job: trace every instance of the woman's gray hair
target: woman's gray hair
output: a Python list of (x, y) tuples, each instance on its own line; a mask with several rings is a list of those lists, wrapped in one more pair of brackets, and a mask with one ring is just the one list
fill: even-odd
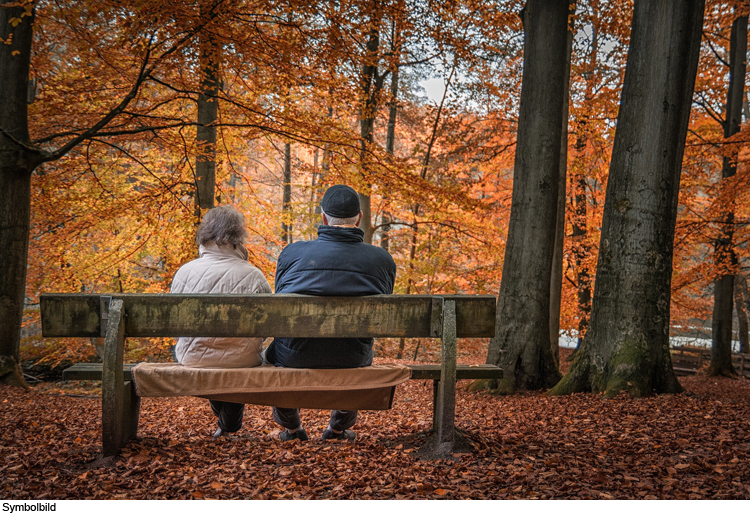
[(210, 209), (206, 212), (198, 229), (196, 239), (198, 245), (204, 245), (209, 242), (213, 242), (219, 245), (224, 245), (231, 244), (235, 246), (244, 245), (248, 237), (248, 233), (245, 227), (245, 220), (243, 215), (231, 206), (223, 206)]
[(348, 225), (355, 225), (359, 219), (359, 215), (353, 217), (347, 218), (339, 218), (333, 217), (329, 215), (322, 211), (322, 214), (325, 215), (329, 225), (333, 226)]

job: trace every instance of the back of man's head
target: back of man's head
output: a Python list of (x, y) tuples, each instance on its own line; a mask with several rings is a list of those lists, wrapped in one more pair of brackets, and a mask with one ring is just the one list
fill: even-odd
[(330, 225), (354, 225), (359, 221), (360, 207), (359, 197), (356, 191), (352, 188), (346, 185), (332, 185), (325, 193), (321, 202), (321, 210), (326, 217)]

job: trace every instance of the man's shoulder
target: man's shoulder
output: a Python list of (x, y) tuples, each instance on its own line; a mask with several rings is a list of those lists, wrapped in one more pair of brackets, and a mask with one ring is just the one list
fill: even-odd
[(393, 259), (389, 252), (382, 248), (378, 246), (363, 243), (364, 248), (361, 250), (366, 253), (367, 257), (376, 259), (380, 262), (391, 263), (395, 264)]
[(289, 244), (283, 248), (279, 255), (278, 260), (280, 262), (284, 259), (292, 257), (296, 255), (302, 254), (313, 250), (315, 240), (311, 241), (299, 241)]

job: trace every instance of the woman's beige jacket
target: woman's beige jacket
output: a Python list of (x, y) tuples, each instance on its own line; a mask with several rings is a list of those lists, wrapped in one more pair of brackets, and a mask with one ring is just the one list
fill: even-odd
[[(199, 247), (199, 258), (184, 265), (175, 274), (171, 287), (171, 293), (249, 294), (254, 293), (272, 293), (271, 287), (261, 271), (247, 261), (248, 253), (244, 246), (235, 247), (231, 245), (219, 246), (212, 242)], [(263, 338), (230, 338), (200, 337), (194, 338), (182, 337), (177, 340), (175, 351), (176, 359), (180, 364), (191, 367), (220, 367), (225, 368), (252, 367), (260, 365), (262, 361), (260, 354)]]

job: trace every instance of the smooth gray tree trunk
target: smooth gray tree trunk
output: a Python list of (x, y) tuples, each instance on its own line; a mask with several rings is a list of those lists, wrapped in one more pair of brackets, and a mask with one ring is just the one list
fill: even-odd
[(550, 393), (559, 395), (585, 391), (602, 392), (611, 397), (624, 390), (634, 396), (682, 391), (672, 368), (669, 347), (670, 297), (674, 234), (682, 160), (696, 75), (704, 7), (704, 0), (635, 0), (630, 45), (607, 188), (590, 325), (582, 346), (568, 372)]
[(510, 221), (497, 311), (496, 334), (490, 342), (487, 361), (502, 367), (506, 373), (496, 390), (501, 393), (510, 393), (520, 389), (550, 388), (561, 378), (552, 353), (550, 339), (550, 286), (556, 229), (564, 101), (567, 90), (565, 85), (568, 24), (568, 2), (564, 0), (529, 0), (523, 12), (524, 32), (524, 60)]

